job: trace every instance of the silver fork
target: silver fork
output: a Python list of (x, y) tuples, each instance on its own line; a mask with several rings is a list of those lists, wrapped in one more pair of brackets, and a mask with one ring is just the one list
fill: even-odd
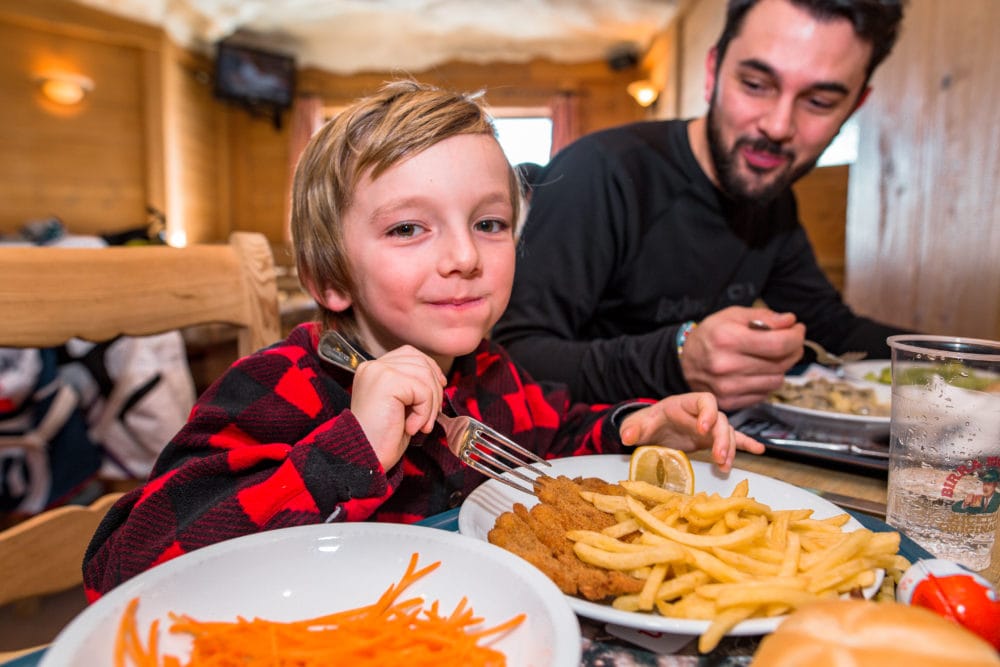
[[(444, 429), (450, 451), (466, 465), (489, 477), (520, 491), (533, 495), (536, 479), (523, 473), (531, 472), (539, 477), (546, 477), (545, 473), (536, 467), (537, 463), (551, 468), (551, 464), (480, 421), (464, 415), (452, 417), (439, 413), (435, 419)], [(319, 341), (318, 352), (322, 358), (345, 370), (353, 373), (366, 358), (339, 332), (331, 330), (323, 333)], [(502, 475), (505, 473), (525, 482), (526, 486)]]
[(815, 352), (817, 362), (822, 365), (831, 366), (842, 366), (846, 364), (862, 360), (867, 356), (867, 352), (855, 351), (844, 352), (838, 355), (829, 352), (819, 344), (811, 340), (805, 339), (803, 344)]
[[(815, 352), (817, 363), (827, 366), (839, 367), (846, 364), (862, 360), (867, 356), (867, 352), (857, 351), (851, 351), (842, 353), (838, 355), (829, 352), (819, 344), (806, 338), (803, 343)], [(750, 321), (748, 325), (750, 329), (759, 330), (770, 330), (770, 326), (763, 321), (754, 319)]]

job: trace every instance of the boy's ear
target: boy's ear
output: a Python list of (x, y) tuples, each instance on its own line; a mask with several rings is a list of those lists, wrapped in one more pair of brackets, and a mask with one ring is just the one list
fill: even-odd
[(350, 308), (352, 304), (352, 300), (350, 295), (335, 289), (329, 288), (321, 291), (317, 289), (313, 283), (309, 282), (306, 286), (306, 288), (311, 297), (319, 304), (334, 312), (343, 312)]
[(352, 304), (352, 300), (349, 295), (334, 289), (328, 289), (323, 291), (321, 295), (313, 295), (317, 302), (323, 305), (330, 310), (334, 312), (344, 312), (350, 308)]

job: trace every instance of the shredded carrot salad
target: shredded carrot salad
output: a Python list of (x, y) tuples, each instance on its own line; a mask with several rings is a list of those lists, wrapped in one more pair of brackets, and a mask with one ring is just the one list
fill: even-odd
[(464, 596), (450, 615), (440, 615), (438, 600), (425, 607), (421, 598), (399, 599), (405, 589), (440, 565), (440, 561), (417, 570), (418, 554), (414, 553), (401, 580), (388, 588), (374, 604), (301, 621), (283, 622), (238, 617), (234, 622), (199, 621), (188, 616), (171, 613), (171, 632), (192, 634), (193, 644), (190, 658), (186, 663), (174, 656), (159, 654), (159, 620), (152, 621), (144, 642), (137, 625), (136, 614), (139, 598), (132, 598), (121, 619), (114, 647), (115, 667), (310, 667), (342, 664), (354, 667), (407, 665), (413, 667), (454, 665), (488, 667), (506, 665), (506, 657), (501, 651), (480, 644), (481, 640), (508, 632), (523, 623), (524, 613), (491, 628), (476, 629), (484, 620), (476, 616)]

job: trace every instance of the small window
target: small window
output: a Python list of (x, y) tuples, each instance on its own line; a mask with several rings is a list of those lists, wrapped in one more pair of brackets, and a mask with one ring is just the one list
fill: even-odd
[(532, 116), (510, 117), (503, 116), (493, 118), (497, 130), (499, 142), (505, 154), (512, 165), (528, 162), (544, 165), (548, 163), (551, 151), (552, 137), (552, 123), (551, 118), (544, 116)]
[(827, 148), (821, 155), (817, 163), (819, 167), (849, 164), (853, 164), (857, 159), (859, 140), (859, 126), (854, 116), (851, 116), (842, 126), (838, 134)]

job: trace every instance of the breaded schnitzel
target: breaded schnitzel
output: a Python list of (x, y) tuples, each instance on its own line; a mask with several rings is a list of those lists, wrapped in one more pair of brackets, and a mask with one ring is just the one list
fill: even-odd
[(565, 537), (567, 531), (581, 529), (598, 531), (615, 524), (614, 517), (597, 509), (580, 496), (582, 489), (599, 493), (620, 495), (624, 492), (619, 486), (591, 478), (573, 480), (561, 475), (557, 478), (543, 478), (538, 485), (539, 503), (530, 509), (519, 503), (514, 505), (513, 510), (500, 515), (488, 535), (488, 541), (522, 557), (546, 574), (566, 594), (579, 596), (592, 601), (601, 601), (624, 594), (640, 592), (644, 581), (623, 573), (593, 566), (581, 561), (573, 552), (573, 542)]

